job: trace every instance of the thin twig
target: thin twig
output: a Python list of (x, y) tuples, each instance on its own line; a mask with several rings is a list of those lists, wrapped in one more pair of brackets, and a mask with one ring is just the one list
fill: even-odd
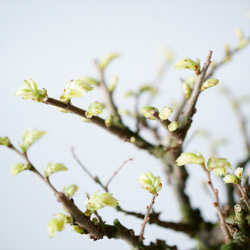
[(149, 206), (147, 206), (146, 212), (144, 218), (144, 219), (141, 230), (139, 238), (140, 242), (141, 241), (143, 240), (144, 230), (145, 232), (145, 227), (149, 220), (150, 220), (149, 215), (155, 200), (155, 199), (158, 195), (158, 193), (156, 193), (152, 195), (152, 198), (150, 203)]
[(100, 79), (100, 87), (102, 90), (104, 95), (106, 106), (107, 109), (111, 116), (112, 114), (116, 120), (117, 121), (121, 121), (121, 118), (119, 114), (116, 106), (113, 99), (112, 94), (113, 92), (108, 90), (107, 85), (104, 78), (104, 72), (99, 66), (99, 65), (98, 61), (95, 61), (95, 64), (98, 70)]
[(232, 238), (230, 234), (226, 225), (225, 219), (223, 215), (223, 213), (220, 207), (219, 199), (218, 194), (218, 190), (213, 188), (215, 187), (213, 186), (210, 174), (210, 171), (207, 170), (205, 166), (203, 166), (203, 170), (204, 170), (207, 176), (208, 180), (208, 184), (213, 194), (215, 202), (214, 201), (214, 206), (216, 207), (218, 215), (220, 220), (221, 228), (225, 236), (225, 240), (227, 244), (228, 243), (232, 241)]
[(130, 158), (125, 161), (124, 162), (114, 173), (107, 182), (105, 186), (106, 190), (108, 190), (108, 186), (110, 183), (118, 173), (123, 167), (125, 165), (127, 165), (125, 164), (129, 161), (135, 160), (132, 158)]
[(113, 124), (109, 127), (108, 128), (105, 124), (105, 120), (97, 116), (93, 116), (92, 118), (88, 118), (85, 113), (86, 113), (86, 110), (80, 108), (73, 105), (69, 103), (68, 104), (56, 99), (48, 97), (43, 103), (50, 105), (67, 110), (68, 111), (86, 119), (98, 126), (104, 129), (108, 132), (119, 137), (121, 140), (129, 142), (132, 137), (136, 139), (133, 142), (134, 145), (141, 149), (145, 149), (146, 150), (150, 153), (154, 154), (155, 146), (145, 140), (145, 139), (138, 135), (138, 133), (131, 131), (128, 127), (122, 126), (123, 127)]
[(73, 157), (84, 171), (89, 175), (89, 177), (95, 181), (95, 178), (88, 170), (82, 163), (78, 158), (75, 153), (74, 148), (75, 147), (71, 147), (71, 150)]

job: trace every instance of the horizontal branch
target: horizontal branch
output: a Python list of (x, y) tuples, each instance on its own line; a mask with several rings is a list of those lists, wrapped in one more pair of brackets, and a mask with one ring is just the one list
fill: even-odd
[(161, 147), (153, 145), (145, 140), (137, 133), (132, 131), (127, 127), (123, 126), (124, 125), (120, 126), (113, 124), (108, 127), (105, 124), (105, 120), (97, 116), (93, 116), (92, 118), (88, 118), (85, 113), (86, 113), (86, 110), (77, 107), (69, 103), (68, 104), (56, 99), (48, 97), (44, 102), (46, 104), (54, 106), (59, 108), (64, 109), (70, 112), (88, 120), (98, 126), (104, 129), (110, 133), (120, 138), (121, 140), (132, 143), (140, 149), (144, 149), (148, 151), (150, 153), (158, 157), (159, 152), (164, 153)]

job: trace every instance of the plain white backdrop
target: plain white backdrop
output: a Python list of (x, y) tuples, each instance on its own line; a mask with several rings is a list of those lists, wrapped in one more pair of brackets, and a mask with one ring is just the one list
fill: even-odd
[[(115, 93), (115, 101), (120, 107), (133, 109), (134, 104), (131, 99), (123, 100), (123, 92), (130, 90), (137, 90), (140, 85), (154, 80), (158, 66), (162, 64), (163, 59), (158, 50), (161, 45), (171, 48), (175, 54), (175, 61), (187, 56), (195, 60), (198, 56), (203, 64), (209, 50), (213, 50), (213, 60), (220, 60), (223, 55), (223, 47), (227, 43), (233, 48), (237, 43), (235, 29), (240, 28), (249, 37), (249, 20), (247, 16), (250, 2), (245, 0), (217, 1), (117, 1), (111, 0), (87, 1), (56, 1), (0, 0), (0, 136), (8, 136), (17, 147), (21, 140), (21, 132), (29, 127), (48, 131), (47, 135), (30, 148), (29, 155), (31, 160), (40, 172), (44, 170), (48, 162), (62, 162), (68, 167), (69, 171), (56, 174), (51, 177), (51, 182), (59, 191), (66, 185), (77, 184), (79, 189), (74, 198), (77, 205), (83, 209), (86, 193), (90, 194), (101, 189), (82, 170), (72, 157), (70, 147), (74, 146), (76, 154), (93, 175), (98, 175), (104, 183), (124, 161), (132, 157), (134, 161), (128, 163), (110, 185), (110, 189), (124, 209), (143, 213), (151, 198), (149, 194), (140, 188), (137, 179), (144, 172), (150, 170), (156, 175), (162, 176), (163, 188), (155, 204), (155, 210), (163, 212), (161, 218), (168, 221), (178, 221), (179, 217), (178, 204), (163, 174), (160, 163), (151, 156), (118, 139), (93, 125), (84, 123), (73, 115), (60, 113), (51, 107), (14, 96), (15, 91), (23, 84), (23, 80), (32, 78), (36, 81), (39, 88), (47, 88), (49, 96), (59, 98), (66, 83), (71, 79), (77, 79), (83, 76), (98, 77), (93, 61), (110, 52), (119, 52), (123, 56), (110, 64), (105, 78), (109, 80), (114, 76), (119, 76), (119, 83)], [(105, 240), (93, 242), (85, 235), (78, 235), (67, 228), (52, 239), (48, 238), (47, 225), (54, 213), (63, 212), (49, 189), (35, 176), (28, 172), (24, 172), (14, 177), (10, 177), (10, 170), (14, 163), (21, 162), (20, 158), (8, 149), (0, 147), (0, 250), (13, 249), (130, 249), (128, 244), (120, 240)], [(211, 139), (220, 138), (228, 138), (228, 143), (219, 149), (218, 156), (227, 158), (234, 165), (245, 156), (244, 145), (235, 116), (231, 111), (228, 100), (215, 88), (205, 91), (199, 100), (191, 134), (198, 128), (210, 129)], [(225, 67), (218, 70), (214, 76), (220, 80), (220, 85), (230, 87), (235, 95), (250, 94), (249, 65), (249, 46), (236, 55)], [(200, 170), (191, 165), (188, 169), (191, 176), (187, 184), (187, 192), (192, 195), (192, 205), (200, 209), (207, 220), (216, 221), (217, 217), (210, 195), (201, 187), (206, 178)], [(153, 102), (159, 109), (181, 99), (182, 91), (179, 80), (186, 76), (188, 72), (176, 70), (171, 67), (163, 81), (159, 98)], [(147, 243), (156, 239), (165, 239), (170, 246), (175, 244), (181, 249), (195, 249), (195, 242), (184, 235), (149, 225), (146, 229), (145, 235)], [(111, 208), (105, 208), (99, 212), (109, 224), (117, 217), (122, 224), (139, 234), (142, 221), (117, 213)], [(207, 158), (211, 156), (209, 152), (209, 141), (203, 138), (195, 138), (187, 147), (188, 151), (198, 150)], [(82, 99), (72, 102), (86, 109), (90, 101), (103, 101), (99, 91), (95, 90)], [(220, 188), (220, 199), (225, 200), (220, 179), (214, 177), (215, 185)], [(249, 105), (243, 109), (249, 120)], [(130, 120), (126, 121), (133, 126)]]

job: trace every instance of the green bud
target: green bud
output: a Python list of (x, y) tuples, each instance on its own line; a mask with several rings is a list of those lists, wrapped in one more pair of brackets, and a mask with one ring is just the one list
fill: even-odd
[(65, 216), (67, 215), (60, 213), (55, 214), (55, 216), (57, 217), (49, 221), (47, 228), (49, 233), (49, 237), (52, 238), (55, 234), (56, 232), (61, 231), (62, 231), (67, 223), (72, 223), (72, 217), (70, 216)]
[(130, 136), (130, 141), (133, 145), (136, 141), (136, 138), (133, 136), (131, 138)]
[(218, 84), (219, 82), (219, 80), (215, 79), (209, 79), (207, 80), (203, 83), (201, 87), (201, 91), (203, 91), (208, 88), (212, 87)]
[(119, 53), (111, 53), (106, 55), (100, 60), (99, 64), (99, 68), (102, 70), (104, 70), (110, 62), (117, 58), (121, 56)]
[(17, 175), (19, 173), (25, 170), (28, 170), (32, 167), (28, 164), (20, 163), (16, 163), (11, 170), (11, 176)]
[(31, 78), (30, 80), (26, 80), (24, 81), (24, 85), (20, 86), (22, 87), (16, 91), (15, 95), (18, 96), (22, 96), (23, 99), (31, 99), (35, 101), (40, 102), (45, 101), (48, 97), (46, 88), (41, 90), (37, 89), (37, 86), (35, 82)]
[(239, 181), (235, 175), (230, 174), (226, 175), (223, 179), (224, 183), (228, 183), (237, 184), (239, 183)]
[(8, 137), (0, 137), (0, 145), (3, 145), (8, 147), (12, 144), (11, 143)]
[(69, 198), (73, 197), (73, 196), (78, 189), (78, 186), (73, 184), (74, 185), (66, 186), (63, 188), (63, 193)]
[(92, 194), (90, 198), (86, 198), (85, 203), (86, 209), (85, 215), (89, 216), (97, 210), (102, 208), (106, 206), (115, 207), (118, 205), (118, 201), (113, 197), (111, 193), (106, 192), (99, 195), (98, 194), (99, 191), (98, 191), (93, 194)]
[(172, 109), (168, 107), (164, 107), (159, 114), (159, 118), (162, 120), (167, 120), (171, 115), (173, 111)]
[(200, 74), (200, 59), (197, 59), (196, 62), (192, 60), (189, 58), (186, 58), (182, 59), (176, 62), (175, 66), (173, 66), (177, 69), (187, 69), (194, 70), (198, 76), (199, 72)]
[(88, 118), (91, 118), (92, 116), (96, 116), (102, 113), (103, 110), (105, 106), (101, 103), (96, 101), (92, 103), (91, 103), (88, 108), (88, 109), (85, 114)]
[(29, 148), (30, 146), (36, 142), (43, 136), (47, 133), (46, 131), (31, 129), (31, 128), (24, 132), (23, 131), (21, 137), (23, 142), (22, 143), (20, 147), (22, 151), (23, 152), (25, 153)]
[(72, 224), (70, 227), (71, 229), (77, 233), (82, 234), (86, 234), (86, 232), (83, 228), (76, 224)]
[(157, 108), (151, 106), (148, 106), (141, 108), (140, 111), (143, 115), (144, 116), (149, 119), (151, 120), (155, 120), (155, 118), (153, 114), (155, 112), (159, 112)]
[(44, 172), (46, 178), (47, 178), (56, 172), (62, 171), (66, 171), (68, 170), (63, 164), (59, 163), (53, 164), (50, 162), (47, 166), (45, 171)]
[(186, 99), (189, 99), (192, 93), (192, 89), (190, 85), (186, 82), (185, 81), (182, 85), (183, 90), (184, 92), (184, 96), (185, 94)]
[(176, 130), (178, 128), (179, 124), (177, 121), (172, 121), (174, 122), (171, 122), (168, 126), (169, 131), (172, 132)]
[(113, 122), (113, 118), (115, 118), (111, 115), (109, 115), (105, 120), (105, 125), (106, 127), (110, 127), (111, 126)]
[(93, 90), (93, 88), (88, 82), (81, 80), (70, 80), (66, 85), (63, 93), (60, 98), (60, 99), (62, 102), (69, 103), (72, 98), (78, 98), (82, 97), (89, 91)]
[(243, 171), (243, 168), (242, 167), (238, 167), (235, 171), (235, 175), (237, 178), (237, 179), (241, 180)]
[(138, 180), (138, 181), (142, 186), (140, 187), (147, 190), (151, 193), (155, 194), (159, 192), (162, 188), (162, 185), (160, 177), (156, 177), (149, 171), (146, 173), (142, 174)]
[(188, 153), (183, 153), (177, 158), (176, 162), (178, 166), (182, 166), (188, 164), (197, 164), (201, 165), (204, 164), (204, 158), (199, 152), (195, 153), (191, 153), (187, 152)]

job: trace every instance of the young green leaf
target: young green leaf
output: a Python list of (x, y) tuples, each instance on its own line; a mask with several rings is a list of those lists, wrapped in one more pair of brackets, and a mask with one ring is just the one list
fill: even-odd
[(189, 58), (186, 58), (182, 59), (176, 62), (175, 66), (173, 66), (177, 69), (187, 69), (194, 70), (198, 76), (199, 72), (200, 74), (200, 59), (197, 59), (196, 62), (192, 60)]
[(89, 91), (93, 90), (93, 88), (88, 82), (81, 80), (72, 80), (68, 82), (65, 87), (64, 92), (60, 98), (61, 101), (67, 103), (73, 98), (78, 98), (82, 97)]
[(28, 170), (32, 167), (28, 164), (20, 163), (16, 163), (11, 170), (11, 176), (14, 176), (21, 172), (25, 170)]
[(159, 192), (161, 190), (162, 186), (161, 180), (160, 177), (156, 177), (149, 171), (146, 173), (142, 174), (138, 180), (138, 182), (143, 186), (141, 186), (142, 188), (147, 190), (151, 193), (155, 194)]
[(73, 185), (67, 186), (66, 185), (63, 189), (63, 193), (69, 198), (72, 198), (75, 193), (78, 189), (78, 186), (74, 184)]
[(97, 210), (102, 208), (106, 206), (115, 207), (118, 205), (118, 200), (115, 199), (111, 193), (106, 192), (99, 195), (98, 194), (99, 191), (98, 191), (93, 194), (92, 194), (90, 198), (86, 198), (85, 203), (86, 208), (85, 215), (89, 216)]
[(203, 91), (208, 88), (212, 87), (218, 84), (219, 82), (219, 80), (217, 79), (209, 79), (207, 80), (203, 83), (201, 87), (201, 91)]
[(50, 176), (56, 172), (62, 171), (66, 171), (68, 170), (67, 167), (66, 168), (63, 164), (59, 163), (54, 164), (50, 162), (47, 166), (45, 171), (44, 172), (46, 178)]
[(29, 148), (30, 146), (36, 142), (43, 136), (47, 133), (46, 131), (31, 129), (31, 128), (26, 131), (22, 132), (21, 139), (22, 137), (22, 143), (20, 147), (22, 151), (23, 152), (25, 153)]
[(52, 238), (55, 234), (57, 232), (62, 231), (67, 223), (72, 223), (73, 221), (72, 217), (61, 213), (58, 213), (54, 215), (57, 217), (49, 221), (47, 228), (49, 233), (49, 237)]
[(112, 53), (105, 55), (99, 62), (99, 67), (102, 71), (103, 70), (107, 67), (110, 62), (117, 58), (121, 56), (119, 53)]
[(97, 115), (101, 114), (105, 106), (101, 103), (96, 101), (92, 103), (91, 103), (88, 108), (88, 109), (85, 114), (86, 114), (87, 117), (90, 118), (93, 116), (97, 116)]
[(218, 158), (215, 156), (213, 156), (209, 158), (207, 164), (208, 171), (210, 171), (214, 170), (216, 175), (222, 176), (226, 175), (227, 172), (230, 168), (231, 170), (231, 165), (227, 159), (223, 158)]
[(25, 99), (30, 99), (34, 100), (38, 102), (41, 102), (48, 98), (47, 94), (47, 90), (45, 89), (39, 90), (37, 87), (36, 82), (31, 79), (29, 80), (25, 80), (23, 85), (16, 91), (15, 95), (18, 96), (22, 96), (24, 100)]
[(97, 80), (91, 77), (83, 77), (79, 80), (81, 80), (90, 84), (91, 85), (95, 86), (99, 86), (100, 82)]
[(187, 152), (186, 153), (182, 153), (177, 159), (176, 161), (177, 165), (178, 166), (182, 166), (188, 164), (204, 164), (204, 158), (199, 152), (195, 153), (191, 153)]

